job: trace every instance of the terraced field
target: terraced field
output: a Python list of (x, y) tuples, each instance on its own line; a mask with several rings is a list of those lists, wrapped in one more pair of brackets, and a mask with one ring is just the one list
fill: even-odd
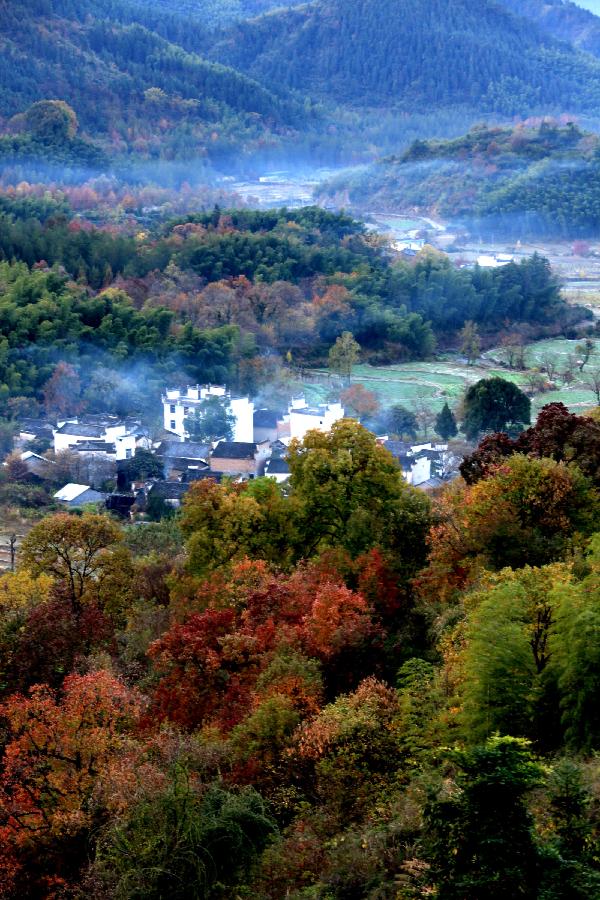
[[(383, 407), (398, 403), (410, 408), (425, 404), (437, 413), (446, 401), (453, 407), (458, 403), (469, 385), (482, 378), (497, 375), (514, 382), (524, 389), (528, 387), (527, 372), (515, 372), (501, 366), (502, 349), (487, 351), (477, 365), (469, 366), (459, 358), (444, 358), (431, 362), (410, 363), (379, 367), (364, 365), (355, 366), (352, 379), (353, 383), (360, 383), (377, 394)], [(596, 405), (595, 394), (585, 383), (589, 372), (600, 369), (600, 341), (583, 372), (579, 372), (575, 366), (575, 379), (569, 384), (556, 376), (557, 389), (535, 394), (532, 398), (533, 409), (537, 411), (545, 404), (560, 401), (576, 412)], [(556, 363), (559, 374), (567, 367), (569, 356), (577, 357), (577, 341), (561, 340), (548, 340), (529, 345), (526, 350), (526, 362), (529, 367), (539, 367), (550, 356)], [(311, 402), (321, 402), (329, 398), (337, 398), (342, 387), (340, 380), (323, 370), (316, 370), (298, 385)]]

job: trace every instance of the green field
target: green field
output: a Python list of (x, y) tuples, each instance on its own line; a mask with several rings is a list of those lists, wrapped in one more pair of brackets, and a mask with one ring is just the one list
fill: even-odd
[[(354, 367), (352, 383), (360, 383), (377, 394), (383, 407), (398, 403), (411, 409), (426, 404), (436, 414), (447, 400), (451, 408), (458, 403), (469, 385), (482, 378), (497, 375), (514, 382), (527, 390), (527, 373), (511, 371), (497, 364), (503, 357), (500, 349), (486, 352), (478, 365), (469, 366), (459, 359), (446, 358), (431, 362), (410, 363), (379, 367), (362, 364)], [(568, 385), (559, 376), (555, 377), (556, 389), (535, 394), (531, 398), (534, 412), (549, 402), (562, 402), (575, 413), (596, 405), (595, 394), (585, 383), (587, 371), (600, 370), (600, 345), (592, 355), (583, 373), (575, 370), (575, 379)], [(563, 340), (547, 340), (528, 345), (524, 359), (529, 367), (539, 367), (549, 355), (556, 363), (560, 373), (565, 368), (569, 355), (577, 356), (576, 349), (577, 341)], [(343, 386), (339, 378), (329, 375), (324, 369), (311, 373), (298, 384), (311, 402), (321, 402), (338, 397)]]

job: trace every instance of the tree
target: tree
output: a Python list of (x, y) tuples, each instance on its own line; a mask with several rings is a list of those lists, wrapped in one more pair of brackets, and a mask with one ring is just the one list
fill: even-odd
[(359, 419), (375, 416), (379, 409), (379, 401), (375, 393), (367, 389), (361, 384), (355, 384), (343, 390), (340, 396), (341, 401), (344, 407), (348, 408), (356, 414)]
[(499, 377), (485, 378), (468, 388), (465, 396), (462, 429), (468, 439), (476, 439), (481, 433), (506, 431), (507, 427), (512, 430), (521, 430), (521, 426), (529, 424), (531, 403), (529, 399), (515, 384)]
[(189, 773), (178, 765), (162, 789), (154, 792), (146, 790), (124, 817), (112, 823), (105, 831), (100, 841), (96, 868), (113, 897), (143, 897), (149, 900), (162, 900), (167, 896), (180, 900), (205, 900), (225, 892), (227, 896), (236, 896), (235, 886), (241, 882), (251, 865), (278, 830), (261, 795), (250, 786), (234, 792), (216, 784), (204, 788), (196, 784)]
[(123, 463), (120, 470), (125, 476), (128, 481), (144, 480), (148, 478), (164, 478), (164, 468), (162, 463), (155, 454), (148, 450), (142, 448), (136, 451), (135, 456)]
[(577, 362), (580, 373), (584, 368), (584, 367), (588, 362), (595, 349), (595, 343), (591, 338), (586, 338), (585, 340), (576, 346), (576, 351), (579, 357)]
[(42, 390), (46, 412), (51, 415), (60, 416), (76, 414), (82, 410), (83, 406), (81, 398), (81, 383), (78, 375), (74, 368), (69, 363), (59, 362), (55, 368), (51, 378), (47, 381)]
[(350, 419), (335, 424), (329, 434), (310, 430), (302, 443), (294, 439), (290, 444), (288, 458), (292, 495), (300, 505), (299, 524), (301, 539), (307, 555), (328, 547), (343, 547), (354, 557), (376, 545), (397, 554), (399, 565), (416, 566), (422, 549), (423, 529), (428, 519), (429, 503), (423, 494), (408, 487), (393, 457), (377, 443), (375, 436)]
[(481, 345), (480, 338), (476, 323), (469, 319), (464, 325), (459, 334), (460, 342), (460, 351), (467, 359), (469, 365), (472, 365), (480, 355)]
[(593, 480), (596, 485), (600, 484), (600, 423), (591, 416), (578, 416), (572, 413), (561, 403), (552, 403), (543, 407), (534, 425), (520, 434), (516, 440), (511, 440), (505, 433), (485, 436), (471, 456), (466, 456), (460, 468), (463, 477), (470, 485), (487, 475), (506, 458), (515, 453), (525, 453), (533, 457), (548, 457), (560, 462), (574, 462), (584, 474)]
[(360, 346), (355, 340), (351, 332), (345, 331), (337, 338), (335, 343), (330, 349), (328, 357), (330, 370), (350, 382), (352, 371), (359, 358), (360, 352)]
[(456, 420), (452, 412), (449, 407), (447, 402), (445, 402), (444, 406), (436, 418), (435, 423), (435, 430), (440, 437), (446, 441), (456, 436), (458, 432)]
[(596, 398), (596, 402), (600, 405), (600, 369), (595, 369), (588, 371), (587, 376), (586, 385), (594, 394)]
[(526, 793), (542, 781), (542, 769), (533, 759), (527, 742), (517, 738), (494, 736), (483, 745), (467, 751), (458, 750), (447, 752), (448, 761), (458, 769), (454, 783), (428, 805), (425, 817), (425, 833), (432, 867), (431, 872), (440, 900), (503, 900), (508, 897), (536, 900), (541, 868), (532, 819), (526, 804)]
[(87, 595), (90, 591), (97, 595), (102, 586), (102, 581), (110, 575), (113, 562), (111, 554), (107, 551), (122, 540), (122, 533), (118, 525), (106, 516), (89, 514), (79, 517), (64, 513), (59, 513), (36, 524), (23, 541), (20, 554), (20, 565), (34, 575), (51, 574), (57, 579), (59, 588), (68, 599), (75, 614), (80, 614)]
[(232, 439), (236, 422), (235, 416), (231, 411), (226, 399), (219, 397), (208, 397), (199, 406), (192, 416), (185, 418), (184, 425), (189, 438), (194, 441), (209, 442), (218, 438), (223, 438), (228, 441)]
[(6, 728), (2, 774), (0, 781), (0, 807), (2, 811), (1, 837), (17, 848), (25, 847), (32, 842), (39, 843), (51, 836), (66, 838), (77, 836), (90, 824), (90, 801), (94, 787), (116, 755), (127, 747), (127, 731), (133, 728), (142, 710), (142, 699), (106, 670), (84, 675), (71, 675), (66, 679), (60, 696), (43, 684), (33, 687), (27, 696), (13, 694), (0, 708)]
[(405, 437), (415, 440), (417, 431), (417, 419), (415, 413), (407, 409), (400, 404), (395, 404), (386, 413), (384, 418), (385, 428), (393, 435), (397, 435), (401, 440)]
[(78, 128), (77, 116), (74, 111), (64, 100), (42, 100), (33, 104), (25, 113), (24, 122), (26, 129), (36, 138), (45, 142), (61, 142), (71, 139), (76, 135)]

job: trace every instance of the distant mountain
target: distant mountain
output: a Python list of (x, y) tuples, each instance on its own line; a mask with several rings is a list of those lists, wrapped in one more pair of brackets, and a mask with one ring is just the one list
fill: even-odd
[[(567, 42), (578, 48), (600, 57), (600, 17), (596, 14), (569, 0), (498, 0), (501, 4), (517, 15), (530, 19), (545, 33), (555, 39)], [(594, 12), (600, 12), (600, 1)]]
[(169, 40), (134, 19), (133, 2), (106, 0), (0, 0), (0, 116), (6, 121), (41, 99), (61, 99), (74, 108), (84, 133), (100, 140), (107, 152), (119, 154), (133, 152), (142, 156), (170, 158), (181, 156), (212, 158), (238, 152), (246, 147), (278, 141), (281, 134), (289, 135), (300, 118), (298, 105), (280, 92), (276, 95), (246, 75), (207, 60)]
[(321, 0), (315, 3), (235, 25), (212, 45), (211, 57), (247, 73), (267, 85), (280, 85), (342, 104), (371, 106), (396, 104), (407, 110), (422, 110), (425, 105), (466, 104), (478, 110), (508, 115), (555, 110), (596, 109), (600, 104), (600, 64), (588, 56), (550, 38), (528, 21), (518, 18), (490, 0)]
[(536, 235), (575, 237), (600, 236), (600, 136), (580, 131), (574, 124), (563, 125), (546, 120), (540, 123), (507, 128), (480, 126), (459, 138), (451, 140), (417, 141), (401, 156), (387, 158), (360, 173), (338, 177), (323, 187), (323, 197), (361, 211), (388, 211), (437, 215), (462, 222), (469, 228), (515, 236)]

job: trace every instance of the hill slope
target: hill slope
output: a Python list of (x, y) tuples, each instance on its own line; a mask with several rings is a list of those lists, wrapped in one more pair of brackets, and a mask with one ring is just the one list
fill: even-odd
[(132, 4), (89, 0), (76, 4), (69, 0), (30, 0), (26, 3), (0, 1), (0, 113), (7, 118), (23, 111), (33, 102), (51, 97), (67, 101), (74, 109), (86, 134), (99, 137), (112, 153), (131, 151), (148, 156), (216, 156), (258, 141), (273, 139), (298, 119), (295, 105), (286, 98), (278, 97), (247, 76), (188, 52), (138, 22), (121, 22)]
[(545, 120), (541, 125), (506, 128), (477, 127), (458, 139), (447, 141), (418, 141), (403, 155), (386, 159), (357, 175), (335, 179), (323, 190), (328, 199), (343, 197), (353, 208), (376, 211), (408, 211), (434, 214), (462, 221), (470, 227), (521, 236), (528, 234), (574, 237), (600, 235), (600, 138), (570, 125), (563, 127)]
[(498, 0), (502, 5), (517, 15), (530, 19), (535, 22), (537, 27), (553, 38), (570, 43), (575, 47), (600, 57), (600, 17), (568, 0)]
[(542, 32), (488, 0), (354, 0), (322, 0), (316, 3), (280, 13), (275, 13), (232, 27), (212, 48), (213, 57), (249, 74), (266, 84), (279, 84), (343, 103), (373, 106), (396, 103), (407, 109), (421, 109), (423, 105), (467, 104), (480, 110), (510, 115), (537, 110), (596, 109), (600, 100), (600, 65), (590, 57), (544, 36)]

